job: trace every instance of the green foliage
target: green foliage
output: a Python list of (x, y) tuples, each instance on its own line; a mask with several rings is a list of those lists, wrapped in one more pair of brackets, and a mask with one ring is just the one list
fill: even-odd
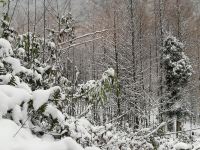
[(8, 40), (12, 40), (16, 37), (17, 33), (16, 31), (11, 28), (10, 27), (10, 18), (8, 14), (7, 13), (3, 13), (3, 18), (1, 20), (1, 26), (2, 30), (1, 37), (7, 39)]
[(0, 75), (6, 75), (6, 71), (4, 67), (0, 66)]
[(5, 6), (8, 0), (0, 0), (0, 3), (4, 4), (2, 5)]
[[(63, 31), (59, 33), (59, 39), (63, 37), (69, 37), (67, 38), (71, 39), (75, 38), (75, 32), (74, 21), (71, 13), (66, 14), (68, 15), (62, 16), (61, 20), (61, 24), (63, 28), (62, 30)], [(69, 43), (72, 44), (72, 43), (73, 42)]]
[(92, 103), (93, 104), (94, 102), (97, 103), (104, 105), (105, 102), (107, 101), (109, 94), (113, 94), (114, 93), (119, 92), (118, 85), (117, 86), (118, 82), (116, 76), (110, 75), (106, 73), (107, 71), (103, 73), (102, 79), (96, 81), (94, 80), (88, 81), (87, 83), (79, 85), (78, 89), (77, 90), (76, 95), (80, 95), (77, 97), (84, 98), (88, 103)]
[(32, 33), (25, 33), (27, 34), (20, 35), (17, 40), (17, 47), (19, 48), (21, 47), (25, 49), (26, 54), (25, 61), (29, 61), (30, 60), (34, 61), (34, 59), (37, 59), (39, 57), (41, 46), (42, 41)]
[(11, 73), (13, 70), (11, 64), (8, 63), (4, 61), (1, 63), (3, 63), (5, 72), (7, 73)]
[(36, 112), (38, 113), (36, 114), (42, 115), (45, 111), (47, 107), (47, 103), (45, 103), (41, 106), (40, 107)]
[(57, 89), (52, 95), (52, 99), (55, 101), (61, 99), (61, 93), (59, 89)]
[(1, 27), (3, 30), (1, 34), (2, 34), (1, 37), (7, 39), (8, 39), (10, 33), (9, 30), (9, 23), (10, 19), (7, 13), (4, 13), (3, 15), (3, 19), (1, 21)]
[(11, 76), (10, 81), (9, 80), (8, 85), (16, 86), (17, 85), (16, 80), (14, 76)]
[(33, 106), (33, 100), (30, 100), (28, 103), (28, 112), (30, 112), (34, 109)]

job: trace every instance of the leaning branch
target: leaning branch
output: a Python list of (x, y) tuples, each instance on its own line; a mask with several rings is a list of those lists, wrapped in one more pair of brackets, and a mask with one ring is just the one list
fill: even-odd
[(156, 132), (161, 128), (167, 124), (167, 122), (162, 122), (158, 127), (151, 132), (145, 136), (144, 137), (144, 138), (148, 138), (149, 137)]
[(84, 112), (80, 114), (77, 118), (80, 118), (86, 115), (91, 109), (93, 105), (90, 105), (83, 111)]
[(69, 46), (65, 48), (59, 50), (69, 50), (67, 49), (71, 48), (81, 45), (92, 42), (96, 40), (102, 39), (102, 37), (98, 38), (97, 38), (90, 40), (86, 41), (75, 44)]
[(121, 115), (116, 118), (114, 118), (114, 119), (109, 121), (107, 124), (115, 121), (118, 120), (129, 113), (129, 112), (133, 110), (130, 110)]
[(75, 38), (68, 41), (63, 42), (58, 44), (60, 46), (64, 45), (65, 44), (70, 43), (76, 40), (87, 37), (91, 35), (93, 35), (105, 32), (113, 29), (105, 29), (103, 30), (97, 31), (83, 35)]

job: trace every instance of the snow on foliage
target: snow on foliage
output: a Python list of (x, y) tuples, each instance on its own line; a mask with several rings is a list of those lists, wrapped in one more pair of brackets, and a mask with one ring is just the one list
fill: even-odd
[(85, 150), (71, 138), (69, 137), (63, 138), (63, 139), (58, 141), (43, 139), (43, 140), (31, 134), (31, 131), (28, 129), (21, 129), (21, 131), (16, 136), (16, 133), (20, 127), (21, 126), (17, 126), (13, 121), (5, 119), (1, 119), (0, 122), (0, 146), (2, 150), (47, 150)]
[(115, 72), (113, 68), (110, 68), (106, 71), (105, 71), (102, 78), (105, 76), (105, 77), (109, 76), (114, 77), (115, 76)]
[(177, 143), (174, 145), (175, 150), (176, 149), (177, 150), (188, 150), (192, 149), (192, 145), (181, 142)]
[[(69, 135), (79, 143), (85, 147), (91, 146), (99, 146), (103, 150), (116, 150), (121, 149), (128, 150), (134, 148), (140, 150), (144, 149), (153, 150), (153, 146), (152, 145), (149, 141), (149, 139), (144, 139), (145, 134), (137, 132), (138, 133), (133, 134), (133, 130), (130, 128), (125, 131), (118, 131), (116, 127), (112, 124), (106, 124), (102, 126), (96, 126), (90, 123), (86, 118), (82, 118), (78, 119), (72, 117), (66, 121), (69, 128)], [(149, 129), (144, 133), (149, 133), (152, 131)], [(92, 148), (90, 147), (91, 148), (85, 148), (89, 150)]]
[(164, 41), (164, 45), (162, 50), (163, 54), (162, 59), (163, 57), (163, 64), (166, 70), (169, 77), (167, 79), (171, 77), (171, 78), (175, 78), (169, 83), (173, 84), (172, 83), (176, 84), (177, 83), (172, 81), (177, 80), (177, 79), (181, 78), (181, 80), (178, 86), (182, 86), (182, 82), (186, 81), (192, 74), (193, 70), (190, 62), (188, 57), (184, 54), (183, 49), (184, 48), (182, 43), (180, 42), (174, 37), (170, 35), (166, 37)]
[(0, 58), (2, 58), (13, 55), (13, 53), (10, 42), (5, 39), (1, 38), (0, 39)]
[[(0, 43), (2, 46), (0, 50), (3, 58), (0, 61), (0, 112), (1, 118), (7, 118), (5, 119), (0, 119), (0, 125), (4, 131), (0, 131), (1, 135), (6, 134), (5, 143), (0, 143), (0, 147), (4, 147), (9, 150), (17, 149), (24, 150), (40, 149), (43, 150), (47, 149), (49, 150), (53, 149), (68, 150), (83, 150), (83, 148), (73, 140), (74, 139), (84, 146), (85, 147), (94, 146), (91, 148), (95, 149), (94, 145), (89, 141), (93, 136), (91, 131), (94, 127), (86, 119), (82, 118), (78, 120), (73, 117), (70, 117), (64, 113), (65, 109), (63, 101), (66, 101), (66, 85), (69, 81), (64, 77), (59, 75), (57, 79), (55, 76), (56, 71), (52, 66), (40, 63), (40, 61), (35, 59), (32, 66), (28, 65), (27, 60), (27, 54), (22, 46), (17, 48), (13, 55), (10, 43), (4, 39), (0, 39)], [(109, 69), (100, 80), (93, 82), (97, 83), (91, 91), (94, 93), (100, 94), (97, 89), (105, 90), (104, 94), (109, 91), (103, 86), (112, 84), (114, 74), (114, 70)], [(57, 141), (44, 141), (38, 137), (43, 137), (52, 136), (53, 138), (64, 139)], [(10, 138), (16, 133), (15, 139)], [(9, 129), (2, 127), (6, 125)], [(72, 139), (65, 136), (72, 136)], [(22, 39), (27, 37), (25, 34)], [(59, 83), (60, 86), (54, 86)], [(12, 145), (8, 145), (8, 143), (13, 143)], [(5, 133), (8, 129), (10, 132)]]
[(88, 81), (84, 84), (79, 84), (77, 90), (75, 94), (76, 97), (81, 97), (86, 100), (86, 101), (90, 103), (94, 101), (96, 101), (103, 104), (107, 99), (107, 95), (112, 92), (110, 91), (113, 89), (114, 89), (117, 83), (117, 81), (115, 75), (114, 69), (110, 68), (108, 70), (104, 72), (101, 79), (99, 80), (90, 80)]
[(53, 87), (49, 89), (45, 90), (40, 90), (42, 89), (34, 91), (33, 92), (33, 106), (35, 110), (37, 110), (43, 105), (48, 102), (48, 101), (51, 97), (54, 92), (58, 90), (59, 91), (61, 91), (60, 87), (56, 86), (54, 87)]
[(1, 115), (5, 115), (6, 114), (8, 110), (13, 109), (18, 105), (19, 105), (23, 102), (26, 102), (30, 100), (31, 99), (31, 95), (25, 90), (24, 89), (16, 88), (12, 86), (6, 85), (0, 85), (0, 111)]
[(86, 147), (85, 150), (101, 150), (97, 147)]
[(56, 107), (52, 105), (48, 105), (46, 109), (45, 110), (44, 114), (46, 115), (50, 115), (54, 118), (52, 119), (58, 119), (59, 123), (61, 123), (62, 124), (65, 120), (65, 116), (60, 112), (62, 111), (59, 111)]
[(32, 72), (32, 70), (26, 68), (21, 65), (20, 60), (12, 57), (7, 57), (3, 59), (3, 61), (11, 65), (13, 72), (12, 73), (13, 75), (18, 74), (21, 72), (28, 74), (31, 74)]
[(169, 110), (167, 111), (166, 111), (168, 116), (172, 116), (175, 114), (179, 116), (177, 117), (181, 117), (184, 109), (185, 111), (183, 104), (179, 104), (181, 103), (179, 102), (182, 98), (180, 93), (181, 93), (187, 84), (193, 72), (193, 69), (189, 59), (185, 54), (183, 50), (184, 47), (182, 43), (177, 40), (174, 36), (170, 35), (167, 35), (164, 40), (162, 50), (161, 48), (162, 59), (161, 64), (164, 69), (165, 83), (165, 92), (169, 94), (165, 98), (166, 103), (163, 108)]

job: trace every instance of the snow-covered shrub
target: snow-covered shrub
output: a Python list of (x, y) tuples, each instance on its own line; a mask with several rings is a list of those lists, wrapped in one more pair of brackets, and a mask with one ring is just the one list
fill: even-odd
[(153, 149), (153, 147), (149, 138), (144, 138), (145, 135), (151, 132), (151, 129), (141, 130), (136, 133), (134, 133), (131, 129), (128, 131), (118, 131), (114, 124), (109, 123), (101, 126), (97, 126), (93, 124), (90, 123), (87, 119), (83, 117), (79, 119), (72, 117), (71, 117), (67, 119), (66, 124), (68, 128), (68, 135), (74, 139), (83, 146), (86, 147), (91, 146), (95, 146), (100, 148), (103, 150), (126, 150), (133, 149), (138, 150), (149, 149), (149, 150)]
[(34, 60), (38, 58), (39, 57), (41, 52), (40, 49), (41, 51), (42, 40), (39, 38), (34, 34), (30, 32), (28, 33), (27, 33), (17, 36), (17, 41), (16, 46), (17, 50), (16, 55), (19, 57), (21, 53), (26, 53), (25, 54), (25, 55), (23, 54), (23, 60), (27, 63), (32, 62), (30, 63), (34, 63)]
[(106, 101), (108, 96), (107, 95), (111, 92), (114, 87), (116, 83), (116, 80), (115, 73), (114, 69), (110, 68), (108, 70), (104, 72), (101, 79), (99, 80), (91, 80), (87, 82), (84, 84), (79, 84), (77, 90), (75, 94), (75, 96), (83, 98), (89, 103), (93, 103), (95, 101), (102, 104)]
[[(60, 137), (69, 135), (76, 139), (85, 138), (72, 132), (74, 128), (67, 124), (66, 123), (67, 114), (64, 114), (65, 110), (65, 105), (64, 105), (68, 95), (65, 93), (66, 89), (62, 90), (69, 81), (65, 77), (59, 76), (58, 80), (55, 83), (55, 75), (52, 71), (52, 66), (41, 63), (37, 60), (31, 65), (35, 67), (30, 67), (26, 64), (26, 60), (22, 59), (28, 55), (22, 48), (17, 48), (13, 55), (11, 46), (9, 42), (4, 39), (0, 39), (1, 49), (2, 52), (5, 52), (5, 55), (2, 54), (2, 58), (0, 61), (1, 66), (0, 85), (1, 95), (3, 98), (0, 105), (1, 109), (1, 114), (4, 118), (8, 118), (14, 120), (18, 125), (22, 125), (31, 129), (33, 133), (40, 136), (44, 134), (50, 134), (56, 137), (62, 138)], [(89, 90), (98, 97), (105, 98), (106, 96), (105, 94), (112, 85), (114, 81), (114, 69), (110, 69), (103, 74), (102, 79), (95, 81), (96, 85), (93, 87), (88, 86)], [(74, 96), (75, 98), (81, 95), (88, 95), (88, 89), (85, 91), (80, 93), (79, 88)], [(58, 82), (60, 86), (55, 86)], [(72, 133), (68, 134), (68, 129)], [(86, 139), (91, 139), (88, 135)], [(75, 127), (79, 127), (78, 126), (75, 122)], [(43, 83), (47, 81), (47, 85)], [(80, 128), (83, 128), (81, 124)], [(79, 137), (74, 137), (75, 135)]]
[(1, 20), (1, 37), (6, 39), (10, 41), (11, 43), (15, 38), (17, 33), (14, 29), (10, 27), (10, 18), (8, 14), (9, 13), (3, 13), (3, 18)]
[[(64, 115), (61, 113), (62, 109), (61, 104), (62, 101), (65, 97), (63, 93), (61, 88), (53, 85), (47, 89), (43, 89), (41, 84), (44, 78), (43, 74), (40, 72), (31, 68), (27, 68), (25, 64), (23, 59), (18, 59), (22, 57), (15, 57), (12, 50), (11, 45), (8, 41), (4, 39), (0, 39), (0, 45), (1, 49), (0, 50), (1, 54), (0, 64), (1, 64), (0, 87), (1, 97), (2, 97), (0, 106), (1, 108), (1, 115), (5, 118), (9, 118), (13, 120), (18, 124), (22, 124), (26, 123), (26, 126), (32, 129), (33, 132), (45, 132), (54, 131), (54, 128), (56, 125), (60, 127), (64, 123), (65, 119)], [(23, 55), (27, 56), (27, 53), (23, 54)], [(41, 89), (36, 90), (40, 87)], [(25, 121), (28, 117), (29, 119)]]

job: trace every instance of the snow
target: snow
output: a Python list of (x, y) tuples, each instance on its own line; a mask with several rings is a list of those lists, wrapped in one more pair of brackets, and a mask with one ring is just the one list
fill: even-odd
[(41, 74), (45, 73), (45, 72), (51, 68), (52, 67), (47, 65), (45, 68), (41, 69)]
[(93, 147), (95, 146), (91, 147), (86, 147), (85, 150), (101, 150), (97, 147)]
[(82, 138), (80, 139), (83, 141), (85, 141), (86, 138), (91, 139), (91, 134), (89, 133), (89, 129), (90, 130), (92, 125), (84, 118), (83, 118), (76, 120), (76, 119), (72, 117), (71, 119), (67, 120), (66, 125), (70, 126), (69, 127), (70, 132), (71, 130), (71, 137), (75, 138), (76, 139)]
[(20, 120), (23, 120), (23, 115), (22, 114), (21, 107), (18, 105), (16, 105), (13, 109), (12, 117), (16, 124), (17, 123), (19, 126), (20, 124)]
[(3, 59), (3, 61), (11, 65), (13, 70), (12, 74), (14, 74), (14, 75), (19, 73), (22, 72), (30, 74), (32, 74), (33, 71), (29, 69), (24, 68), (26, 67), (21, 66), (20, 60), (12, 57), (7, 57)]
[(13, 74), (16, 74), (22, 72), (23, 69), (24, 71), (24, 67), (22, 68), (20, 61), (21, 60), (11, 57), (8, 57), (4, 58), (4, 61), (7, 63), (11, 64), (13, 70)]
[(9, 74), (4, 75), (0, 75), (0, 80), (1, 78), (0, 84), (8, 84), (8, 83), (10, 80), (12, 76), (12, 75), (8, 73)]
[(176, 144), (175, 143), (174, 148), (177, 150), (188, 150), (192, 149), (192, 145), (181, 142), (180, 142)]
[(22, 102), (26, 102), (30, 100), (32, 97), (26, 90), (7, 85), (0, 85), (0, 114), (3, 115), (10, 109), (12, 109), (16, 107), (16, 105), (20, 105)]
[(113, 68), (110, 68), (106, 71), (104, 72), (109, 76), (114, 77), (115, 73), (115, 72)]
[(56, 47), (55, 43), (53, 42), (49, 42), (46, 44), (50, 47), (55, 49)]
[(15, 83), (17, 84), (14, 86), (22, 89), (24, 89), (29, 93), (31, 93), (32, 92), (30, 87), (25, 83), (19, 80), (21, 79), (17, 76), (14, 76), (12, 74), (8, 73), (5, 75), (0, 75), (0, 85), (7, 85), (10, 81), (13, 76), (15, 78)]
[[(31, 89), (26, 83), (22, 82), (19, 82), (21, 83), (16, 86), (19, 88), (25, 89), (28, 93), (32, 93)], [(16, 76), (15, 75), (15, 77), (16, 77)]]
[(0, 39), (0, 58), (6, 57), (12, 55), (13, 55), (13, 53), (10, 42), (5, 39), (1, 38)]
[(0, 119), (0, 148), (3, 150), (48, 150), (84, 150), (80, 145), (75, 142), (72, 138), (68, 137), (58, 141), (53, 141), (46, 138), (42, 139), (39, 138), (32, 135), (29, 129), (26, 129), (22, 128), (18, 133), (16, 136), (16, 132), (19, 130), (20, 126), (19, 126), (12, 121), (7, 119)]
[(16, 51), (16, 55), (20, 57), (20, 58), (24, 58), (25, 56), (25, 49), (20, 47), (20, 49), (19, 47)]
[(37, 110), (50, 99), (51, 95), (57, 90), (60, 90), (60, 87), (56, 86), (49, 89), (45, 90), (38, 89), (40, 90), (33, 91), (33, 106), (35, 110)]
[(81, 118), (78, 120), (79, 124), (85, 128), (90, 129), (92, 125), (91, 124), (87, 119), (83, 117), (84, 118)]
[(25, 49), (23, 48), (18, 48), (17, 51), (18, 53), (24, 55), (25, 53)]
[(21, 73), (25, 73), (25, 74), (30, 76), (33, 77), (34, 80), (42, 80), (42, 76), (35, 71), (26, 68), (21, 65), (20, 60), (12, 57), (7, 57), (3, 59), (3, 61), (11, 65), (13, 72), (12, 70), (12, 75), (15, 75)]
[(55, 106), (49, 104), (45, 110), (45, 113), (43, 113), (47, 115), (50, 114), (53, 118), (54, 119), (59, 119), (57, 120), (61, 123), (63, 123), (63, 122), (65, 119), (64, 115), (57, 109), (56, 108)]
[(38, 110), (42, 105), (48, 101), (50, 95), (50, 91), (48, 90), (40, 90), (42, 89), (34, 91), (33, 92), (33, 106), (35, 110)]

